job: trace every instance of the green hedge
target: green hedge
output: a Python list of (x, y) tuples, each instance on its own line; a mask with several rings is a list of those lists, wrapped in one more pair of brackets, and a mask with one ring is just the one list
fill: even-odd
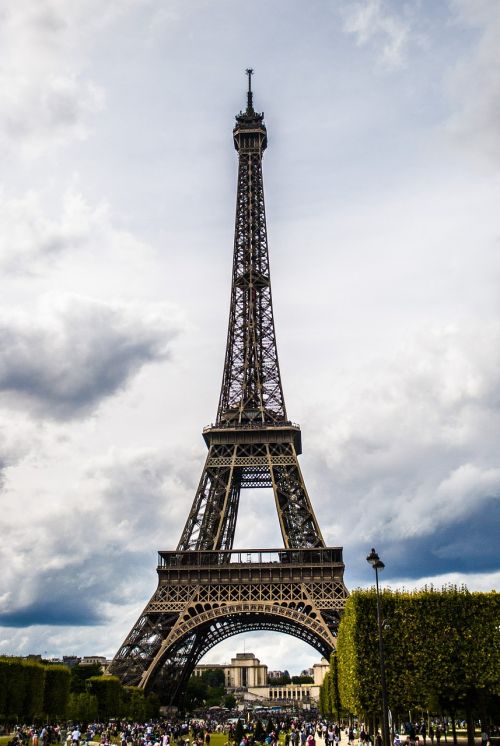
[(38, 662), (15, 658), (0, 658), (0, 718), (5, 721), (31, 721), (43, 713), (43, 697), (45, 682), (45, 667)]
[[(157, 716), (159, 707), (158, 698), (153, 694), (145, 695), (144, 690), (134, 687), (124, 687), (116, 677), (108, 676), (92, 676), (86, 679), (86, 672), (73, 673), (64, 665), (44, 665), (38, 662), (24, 659), (0, 657), (0, 721), (9, 723), (20, 722), (30, 723), (44, 719), (57, 720), (70, 719), (81, 722), (114, 717), (127, 717), (141, 721)], [(77, 682), (76, 691), (71, 691), (71, 683)], [(85, 688), (82, 692), (80, 682), (84, 682)]]
[[(453, 717), (460, 712), (468, 721), (470, 742), (473, 718), (486, 717), (487, 702), (500, 696), (500, 593), (470, 593), (465, 588), (449, 587), (441, 590), (427, 589), (411, 593), (382, 591), (381, 601), (388, 696), (388, 704), (395, 718), (416, 708), (438, 712), (446, 712)], [(376, 610), (376, 595), (374, 590), (356, 591), (348, 598), (339, 630), (337, 650), (339, 694), (342, 705), (351, 712), (369, 717), (380, 711), (380, 675)]]

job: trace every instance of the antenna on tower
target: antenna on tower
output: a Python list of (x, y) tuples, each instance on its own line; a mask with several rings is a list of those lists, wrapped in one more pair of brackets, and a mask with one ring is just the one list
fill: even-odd
[(253, 74), (254, 70), (250, 68), (245, 70), (248, 77), (248, 81), (247, 104), (247, 113), (253, 113), (253, 94), (251, 88), (251, 78)]

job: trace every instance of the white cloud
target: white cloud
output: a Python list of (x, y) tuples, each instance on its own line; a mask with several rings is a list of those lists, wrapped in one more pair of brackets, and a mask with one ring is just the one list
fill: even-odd
[(361, 46), (371, 42), (376, 49), (380, 62), (388, 68), (395, 68), (401, 66), (404, 62), (411, 34), (411, 28), (408, 19), (388, 10), (383, 0), (361, 0), (341, 6), (340, 10), (343, 20), (343, 29), (346, 33), (353, 34), (356, 38), (356, 43)]
[(422, 589), (426, 587), (432, 587), (439, 589), (446, 586), (453, 585), (460, 587), (465, 586), (471, 592), (488, 592), (500, 588), (500, 572), (484, 573), (463, 573), (452, 572), (444, 574), (422, 577), (417, 580), (414, 578), (399, 578), (396, 582), (392, 581), (388, 586), (394, 589), (404, 588), (410, 591), (414, 589)]
[[(343, 538), (347, 545), (355, 543), (359, 534), (368, 542), (382, 536), (391, 543), (403, 537), (432, 535), (447, 526), (481, 511), (486, 500), (500, 498), (500, 471), (497, 467), (497, 443), (500, 436), (500, 388), (497, 372), (500, 366), (500, 326), (427, 329), (375, 373), (363, 375), (350, 383), (338, 381), (338, 389), (347, 392), (343, 399), (322, 412), (325, 423), (314, 436), (316, 453), (321, 453), (326, 472), (321, 474), (321, 482), (334, 484), (339, 513), (335, 522), (324, 527), (332, 542)], [(351, 525), (357, 526), (355, 535), (348, 532)]]
[(500, 134), (498, 123), (500, 116), (500, 47), (498, 43), (500, 32), (500, 7), (496, 0), (451, 0), (451, 6), (455, 14), (454, 22), (478, 36), (449, 72), (447, 79), (449, 97), (454, 110), (447, 123), (448, 132), (453, 136), (459, 147), (480, 156), (482, 160), (497, 169), (500, 155)]
[(61, 215), (56, 218), (51, 218), (44, 207), (42, 197), (38, 192), (30, 191), (20, 197), (7, 196), (4, 192), (0, 207), (0, 265), (6, 271), (28, 273), (37, 273), (51, 268), (51, 264), (67, 251), (102, 243), (102, 236), (106, 232), (108, 244), (112, 242), (112, 230), (109, 225), (107, 206), (103, 204), (93, 207), (88, 204), (81, 193), (68, 189), (62, 199)]
[(4, 406), (25, 409), (37, 416), (66, 419), (90, 413), (98, 407), (102, 400), (124, 387), (132, 376), (146, 363), (165, 359), (172, 339), (180, 328), (174, 311), (164, 306), (130, 306), (93, 301), (80, 297), (66, 296), (58, 298), (49, 297), (39, 309), (37, 321), (33, 321), (32, 315), (4, 309), (0, 326), (0, 401)]
[(317, 651), (306, 643), (290, 636), (277, 633), (260, 633), (250, 632), (231, 637), (217, 645), (204, 656), (201, 663), (218, 663), (225, 662), (229, 663), (236, 653), (253, 652), (262, 664), (267, 665), (269, 670), (282, 670), (285, 666), (291, 675), (299, 675), (304, 670), (320, 660), (320, 656)]
[(70, 3), (60, 0), (21, 0), (3, 7), (0, 28), (0, 81), (2, 92), (0, 107), (0, 146), (4, 156), (39, 156), (51, 148), (88, 137), (94, 116), (104, 105), (105, 93), (101, 85), (87, 74), (85, 58), (88, 48), (92, 45), (96, 32), (101, 31), (130, 7), (131, 3), (112, 0), (104, 6), (95, 0), (74, 0)]

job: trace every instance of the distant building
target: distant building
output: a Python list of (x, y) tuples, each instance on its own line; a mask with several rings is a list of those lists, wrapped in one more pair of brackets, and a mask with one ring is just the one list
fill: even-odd
[(107, 661), (106, 657), (102, 656), (83, 656), (80, 661), (80, 665), (91, 665), (98, 664), (104, 667), (107, 665)]
[(274, 670), (268, 672), (268, 678), (269, 680), (274, 679), (280, 679), (284, 677), (285, 673), (284, 671)]
[(63, 656), (62, 658), (54, 657), (48, 659), (40, 654), (28, 654), (24, 659), (36, 661), (45, 661), (49, 663), (57, 664), (57, 663), (65, 665), (71, 668), (77, 665), (90, 665), (99, 664), (104, 672), (108, 669), (107, 668), (111, 662), (111, 660), (107, 660), (104, 656), (88, 656), (80, 657), (72, 655), (68, 656)]
[(255, 686), (265, 686), (267, 683), (267, 666), (260, 663), (253, 653), (238, 653), (235, 658), (232, 658), (230, 664), (202, 664), (195, 667), (194, 675), (198, 676), (202, 676), (203, 672), (209, 670), (223, 670), (224, 674), (225, 687), (230, 690), (235, 690)]
[(263, 686), (267, 685), (268, 673), (267, 665), (262, 665), (253, 653), (238, 653), (235, 658), (231, 659), (231, 663), (229, 675), (229, 687), (235, 689)]
[(80, 658), (76, 656), (63, 656), (62, 662), (66, 665), (70, 667), (72, 667), (79, 664), (80, 660)]
[(325, 676), (329, 669), (329, 665), (328, 661), (323, 657), (320, 662), (313, 665), (313, 673), (314, 685), (321, 686), (325, 677)]
[(273, 682), (284, 677), (285, 671), (268, 671), (267, 666), (260, 663), (253, 653), (238, 653), (229, 664), (199, 664), (194, 671), (194, 675), (201, 677), (204, 671), (211, 670), (222, 670), (224, 673), (225, 687), (233, 693), (239, 701), (248, 703), (252, 702), (270, 706), (280, 705), (284, 706), (295, 705), (301, 708), (307, 708), (312, 704), (316, 704), (319, 699), (319, 689), (329, 668), (329, 663), (325, 659), (300, 674), (314, 677), (313, 683), (303, 684), (273, 684)]
[(264, 704), (273, 706), (294, 704), (300, 707), (308, 706), (319, 701), (319, 686), (309, 683), (305, 684), (289, 684), (261, 687), (256, 687), (248, 688), (244, 701), (258, 701)]

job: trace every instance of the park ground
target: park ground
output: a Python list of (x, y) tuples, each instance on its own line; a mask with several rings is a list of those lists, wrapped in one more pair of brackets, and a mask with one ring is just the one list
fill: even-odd
[[(227, 733), (213, 733), (211, 736), (211, 741), (210, 746), (225, 746), (228, 741), (228, 737)], [(467, 739), (466, 732), (457, 731), (458, 744), (461, 746), (467, 743)], [(0, 746), (6, 746), (11, 739), (11, 736), (0, 736)], [(453, 742), (450, 736), (446, 741), (442, 740), (442, 746), (451, 746)], [(118, 746), (121, 740), (117, 737), (111, 739), (113, 745)], [(480, 731), (476, 729), (476, 742), (480, 743)], [(284, 734), (281, 734), (279, 740), (281, 746), (284, 744)], [(91, 742), (92, 746), (100, 746), (100, 742)], [(429, 746), (431, 741), (428, 738), (427, 742)]]

